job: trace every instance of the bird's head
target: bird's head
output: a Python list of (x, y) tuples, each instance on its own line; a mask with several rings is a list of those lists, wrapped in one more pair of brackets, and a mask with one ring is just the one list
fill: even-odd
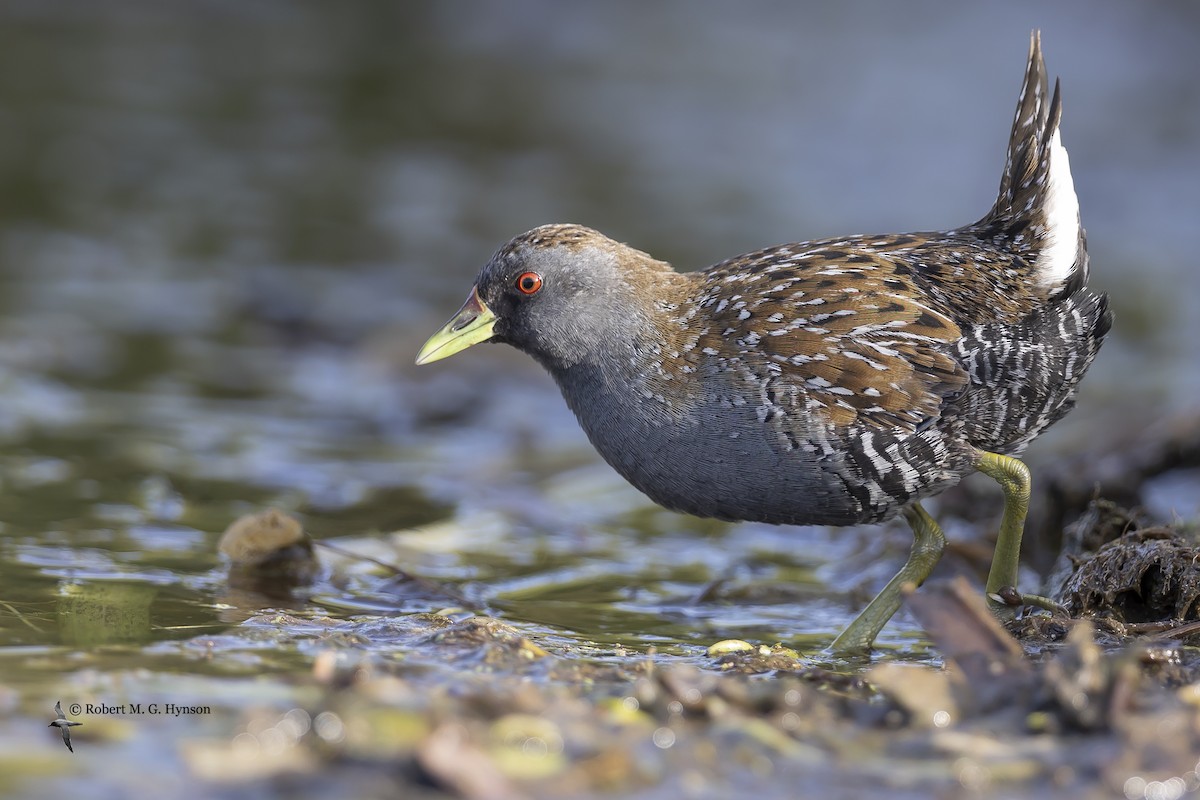
[(506, 342), (531, 355), (552, 370), (568, 368), (637, 335), (652, 308), (657, 287), (670, 276), (677, 277), (668, 265), (588, 228), (576, 225), (545, 225), (516, 237), (499, 250), (482, 269), (465, 304), (443, 328), (428, 340), (417, 357), (418, 365), (445, 358), (482, 341)]

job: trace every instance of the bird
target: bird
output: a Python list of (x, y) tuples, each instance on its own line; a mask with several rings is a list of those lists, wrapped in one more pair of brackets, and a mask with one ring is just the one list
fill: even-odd
[(73, 746), (70, 737), (69, 728), (73, 726), (81, 726), (83, 723), (67, 719), (61, 707), (61, 701), (57, 701), (55, 707), (56, 719), (49, 724), (48, 727), (57, 727), (61, 732), (63, 741), (68, 750), (73, 753)]
[(595, 449), (621, 476), (665, 508), (701, 517), (791, 525), (855, 526), (905, 517), (914, 535), (910, 556), (897, 574), (829, 646), (835, 654), (866, 652), (901, 604), (905, 590), (923, 584), (940, 558), (946, 537), (921, 504), (977, 471), (999, 482), (1005, 501), (985, 590), (994, 613), (1011, 618), (1014, 604), (1047, 605), (1046, 599), (1017, 593), (1018, 561), (1032, 478), (1019, 456), (1032, 441), (1073, 407), (1078, 387), (1113, 324), (1107, 295), (1088, 289), (1089, 260), (1076, 191), (1060, 130), (1062, 107), (1059, 81), (1050, 94), (1039, 32), (1033, 31), (997, 200), (979, 221), (951, 230), (832, 238), (771, 246), (687, 273), (580, 224), (545, 224), (509, 240), (482, 268), (462, 308), (418, 351), (417, 364), (433, 363), (481, 342), (506, 343), (530, 355), (550, 373)]

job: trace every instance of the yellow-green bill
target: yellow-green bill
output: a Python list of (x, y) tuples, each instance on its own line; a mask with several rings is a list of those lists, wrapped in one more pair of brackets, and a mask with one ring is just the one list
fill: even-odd
[(446, 358), (472, 346), (492, 338), (496, 318), (489, 308), (484, 304), (478, 294), (477, 288), (473, 287), (470, 295), (464, 304), (449, 321), (424, 344), (416, 358), (416, 364), (420, 365)]

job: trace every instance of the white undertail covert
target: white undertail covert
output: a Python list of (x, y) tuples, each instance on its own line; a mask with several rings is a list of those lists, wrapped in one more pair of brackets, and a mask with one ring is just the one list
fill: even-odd
[(1046, 243), (1036, 259), (1036, 279), (1039, 285), (1051, 291), (1060, 287), (1069, 279), (1078, 265), (1080, 241), (1080, 217), (1078, 200), (1073, 184), (1068, 154), (1061, 142), (1060, 130), (1055, 129), (1050, 142), (1049, 167), (1043, 209), (1046, 222)]

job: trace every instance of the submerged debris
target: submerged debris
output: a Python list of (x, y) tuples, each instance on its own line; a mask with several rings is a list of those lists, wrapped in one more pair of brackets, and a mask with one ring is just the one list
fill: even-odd
[(769, 647), (765, 645), (754, 645), (741, 640), (724, 640), (714, 644), (707, 649), (707, 654), (721, 670), (726, 671), (753, 674), (777, 671), (793, 671), (804, 667), (798, 652), (779, 644)]
[(426, 642), (460, 653), (456, 658), (474, 659), (491, 669), (516, 669), (526, 663), (544, 658), (549, 655), (547, 651), (511, 626), (491, 618), (474, 616), (462, 621), (454, 623), (443, 629), (429, 634)]

